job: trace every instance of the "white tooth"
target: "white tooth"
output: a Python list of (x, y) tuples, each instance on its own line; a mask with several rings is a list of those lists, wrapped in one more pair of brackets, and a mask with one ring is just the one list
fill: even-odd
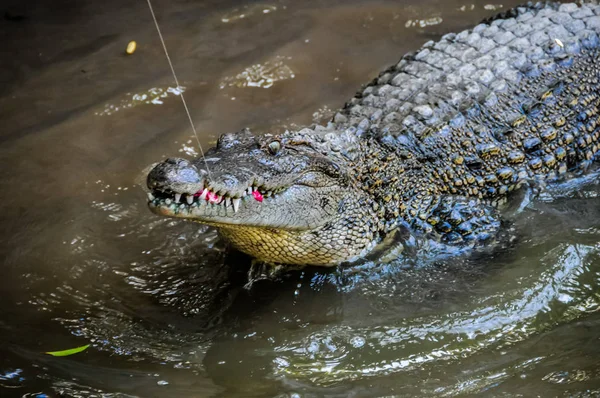
[(205, 188), (201, 194), (200, 197), (200, 199), (205, 200), (209, 191)]
[(190, 205), (192, 204), (194, 199), (193, 195), (187, 195), (186, 200), (189, 206)]
[(167, 198), (166, 200), (165, 198), (165, 203), (167, 206), (171, 205), (172, 201), (171, 199)]
[(226, 208), (230, 206), (231, 204), (231, 200), (228, 196), (225, 200), (225, 206)]
[(153, 201), (155, 198), (153, 194), (149, 192), (148, 191), (147, 196), (149, 201)]
[(239, 208), (240, 202), (241, 200), (238, 198), (234, 198), (232, 201), (234, 212), (237, 212)]
[(179, 203), (181, 198), (181, 194), (180, 193), (176, 193), (175, 196), (175, 203)]

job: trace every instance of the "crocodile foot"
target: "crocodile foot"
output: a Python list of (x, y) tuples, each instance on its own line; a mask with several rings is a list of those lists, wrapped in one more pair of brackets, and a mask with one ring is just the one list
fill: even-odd
[(415, 230), (422, 232), (428, 236), (443, 243), (453, 245), (461, 245), (465, 244), (470, 246), (481, 242), (488, 241), (496, 236), (500, 230), (501, 222), (497, 209), (481, 202), (476, 199), (453, 196), (444, 196), (435, 201), (429, 208), (428, 212), (422, 213), (410, 223)]

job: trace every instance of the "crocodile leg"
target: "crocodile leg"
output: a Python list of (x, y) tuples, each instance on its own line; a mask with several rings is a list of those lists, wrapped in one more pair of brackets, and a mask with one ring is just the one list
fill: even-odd
[(496, 236), (500, 229), (501, 220), (496, 208), (477, 199), (458, 196), (445, 195), (438, 197), (433, 197), (426, 201), (426, 205), (409, 222), (414, 229), (446, 244), (473, 244), (491, 239)]

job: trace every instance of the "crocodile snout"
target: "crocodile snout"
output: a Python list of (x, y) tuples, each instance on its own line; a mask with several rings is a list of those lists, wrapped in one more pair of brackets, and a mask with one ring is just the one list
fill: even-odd
[(193, 194), (202, 189), (204, 185), (203, 176), (199, 170), (191, 163), (187, 160), (179, 158), (169, 158), (164, 161), (156, 165), (150, 172), (147, 179), (147, 185), (149, 189), (153, 190), (170, 191), (185, 194)]

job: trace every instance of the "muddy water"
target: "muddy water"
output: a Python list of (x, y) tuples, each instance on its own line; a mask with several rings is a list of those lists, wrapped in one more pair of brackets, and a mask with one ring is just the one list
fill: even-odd
[[(211, 228), (158, 218), (147, 211), (142, 188), (145, 167), (167, 155), (192, 156), (198, 151), (144, 1), (13, 2), (0, 7), (4, 19), (0, 21), (0, 170), (3, 192), (0, 210), (2, 274), (0, 281), (0, 396), (303, 397), (456, 396), (474, 394), (494, 396), (599, 396), (600, 389), (600, 218), (598, 177), (556, 187), (516, 216), (517, 241), (505, 250), (445, 260), (372, 264), (326, 272), (310, 269), (246, 287), (249, 258), (229, 251)], [(249, 126), (258, 131), (277, 130), (323, 120), (382, 69), (426, 41), (475, 24), (500, 5), (473, 1), (322, 1), (220, 2), (155, 1), (156, 11), (203, 145), (208, 146), (221, 133)], [(87, 352), (57, 359), (42, 353), (91, 344)], [(128, 41), (137, 40), (138, 48), (133, 56), (123, 55)], [(502, 2), (504, 9), (519, 1)]]

